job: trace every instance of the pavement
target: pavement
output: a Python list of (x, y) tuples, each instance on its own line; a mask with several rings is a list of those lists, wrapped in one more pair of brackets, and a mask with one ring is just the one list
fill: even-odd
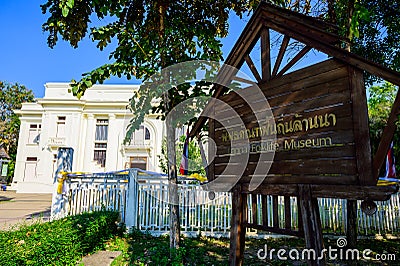
[[(0, 191), (0, 230), (10, 230), (18, 228), (19, 225), (23, 223), (30, 223), (39, 219), (43, 221), (50, 221), (52, 194), (17, 193), (14, 191), (6, 190), (8, 191)], [(119, 256), (122, 252), (118, 251), (98, 251), (97, 253), (90, 255), (84, 257), (77, 265), (92, 266), (109, 266), (115, 258)]]
[(112, 261), (120, 255), (123, 253), (120, 251), (98, 251), (97, 253), (90, 255), (85, 256), (78, 264), (78, 265), (91, 266), (107, 266), (111, 265)]
[(8, 230), (16, 227), (22, 223), (29, 223), (39, 219), (46, 221), (50, 220), (51, 204), (52, 195), (50, 194), (17, 193), (14, 191), (10, 191), (0, 191), (0, 230)]

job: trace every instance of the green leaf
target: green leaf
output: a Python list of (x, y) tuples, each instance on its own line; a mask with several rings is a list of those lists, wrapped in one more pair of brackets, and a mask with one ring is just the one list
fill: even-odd
[(63, 17), (67, 17), (69, 12), (69, 8), (66, 6), (65, 5), (62, 9), (62, 13)]
[(88, 88), (92, 87), (92, 82), (89, 80), (87, 80), (84, 82), (87, 87)]
[(68, 0), (66, 4), (70, 9), (72, 9), (74, 5), (74, 0)]

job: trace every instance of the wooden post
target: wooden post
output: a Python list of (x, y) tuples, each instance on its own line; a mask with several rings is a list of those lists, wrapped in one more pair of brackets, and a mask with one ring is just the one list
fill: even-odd
[[(348, 249), (352, 249), (356, 248), (357, 240), (357, 201), (355, 200), (347, 200), (347, 219), (346, 232), (347, 244), (345, 248)], [(350, 264), (353, 265), (357, 265), (355, 264)]]
[(315, 259), (308, 260), (308, 265), (319, 265), (325, 265), (325, 255), (320, 259), (318, 259), (321, 255), (324, 248), (323, 239), (319, 209), (318, 202), (316, 198), (312, 198), (311, 189), (310, 185), (299, 185), (299, 199), (300, 205), (303, 224), (306, 247), (308, 250), (312, 250), (309, 254), (315, 251)]
[(245, 228), (244, 224), (246, 219), (245, 220), (247, 202), (246, 201), (247, 195), (241, 193), (241, 185), (237, 185), (233, 188), (232, 201), (232, 214), (231, 221), (230, 242), (229, 265), (234, 266), (238, 266), (243, 265), (243, 257), (245, 242)]
[(290, 198), (289, 196), (285, 196), (284, 199), (284, 207), (285, 213), (284, 211), (285, 219), (285, 229), (290, 229), (292, 228), (291, 223), (291, 203)]
[(265, 195), (260, 196), (262, 197), (262, 225), (267, 226), (268, 226), (268, 212), (267, 214), (268, 209), (267, 202), (267, 197), (269, 196)]

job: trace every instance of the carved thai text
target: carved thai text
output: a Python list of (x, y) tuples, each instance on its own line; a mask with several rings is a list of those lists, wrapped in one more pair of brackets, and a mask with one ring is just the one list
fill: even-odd
[(275, 134), (284, 136), (299, 132), (306, 132), (318, 129), (331, 127), (335, 127), (337, 123), (337, 119), (335, 113), (326, 113), (326, 114), (310, 116), (311, 117), (303, 117), (302, 115), (296, 114), (290, 119), (286, 119), (280, 118), (275, 122), (271, 119), (266, 119), (268, 120), (258, 127), (254, 127), (246, 129), (238, 130), (224, 130), (221, 137), (222, 142), (226, 142), (247, 139), (253, 139), (262, 137), (266, 137), (275, 135)]

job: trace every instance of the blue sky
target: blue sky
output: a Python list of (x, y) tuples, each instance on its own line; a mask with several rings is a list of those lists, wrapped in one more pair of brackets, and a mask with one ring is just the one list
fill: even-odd
[[(44, 93), (44, 84), (47, 82), (68, 82), (72, 79), (79, 80), (82, 73), (87, 72), (107, 62), (110, 49), (100, 52), (91, 41), (87, 39), (81, 42), (78, 49), (73, 48), (67, 43), (61, 40), (52, 50), (48, 47), (46, 42), (47, 34), (42, 31), (41, 25), (45, 22), (47, 17), (41, 13), (40, 4), (42, 4), (47, 0), (31, 0), (27, 1), (17, 0), (0, 0), (0, 49), (1, 53), (0, 76), (0, 80), (9, 82), (22, 84), (33, 91), (36, 97), (43, 97)], [(223, 49), (225, 57), (236, 41), (247, 21), (231, 16), (230, 23), (229, 36), (223, 40)], [(127, 83), (127, 81), (116, 78), (113, 78), (105, 83), (117, 84), (122, 83)], [(138, 81), (130, 81), (128, 82), (138, 84)]]

